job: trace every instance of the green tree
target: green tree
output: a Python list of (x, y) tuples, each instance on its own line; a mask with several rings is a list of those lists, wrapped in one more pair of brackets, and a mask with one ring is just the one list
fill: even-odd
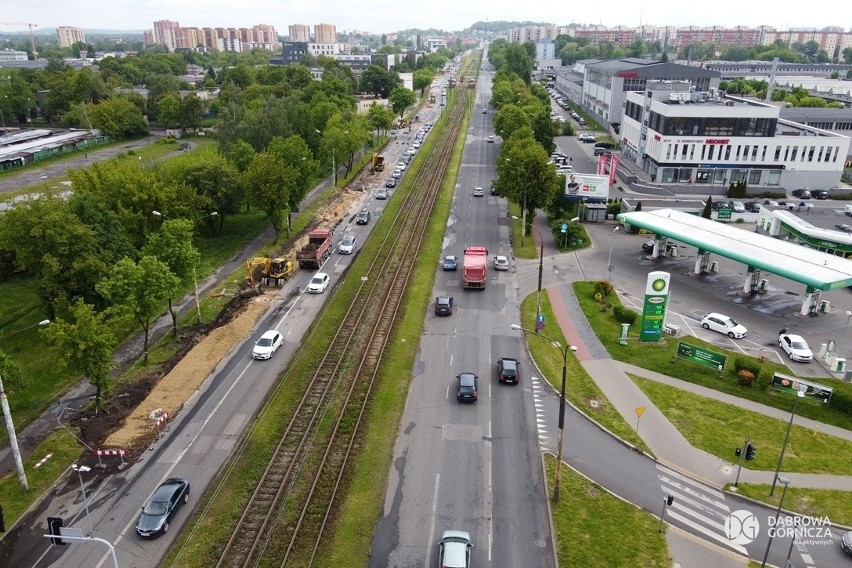
[(87, 378), (96, 389), (95, 400), (96, 411), (100, 410), (103, 391), (107, 389), (110, 370), (112, 366), (112, 356), (116, 341), (104, 313), (96, 311), (92, 305), (79, 300), (70, 308), (70, 317), (66, 319), (58, 319), (42, 331), (50, 346), (62, 354), (58, 359), (63, 369)]
[(373, 103), (368, 110), (367, 116), (367, 120), (372, 129), (374, 129), (376, 133), (376, 144), (378, 144), (380, 134), (382, 131), (386, 132), (393, 126), (394, 114), (391, 110), (377, 104)]
[(526, 84), (530, 83), (534, 60), (533, 59), (523, 45), (513, 43), (508, 46), (505, 54), (507, 71), (518, 75)]
[(87, 112), (93, 126), (99, 129), (108, 136), (123, 137), (129, 137), (147, 135), (148, 129), (143, 116), (139, 109), (126, 97), (117, 96), (96, 105), (87, 104)]
[(290, 191), (298, 184), (298, 173), (295, 169), (280, 162), (277, 157), (265, 152), (256, 154), (249, 167), (243, 174), (245, 186), (252, 202), (263, 210), (275, 231), (274, 243), (278, 241), (283, 223), (290, 210)]
[(529, 118), (520, 107), (513, 104), (506, 104), (495, 114), (494, 123), (495, 132), (500, 135), (503, 139), (508, 139), (515, 132), (523, 128), (531, 128), (531, 123)]
[(402, 82), (397, 73), (386, 69), (378, 65), (371, 65), (361, 73), (359, 84), (359, 89), (363, 92), (373, 93), (377, 98), (387, 98), (395, 87), (399, 86)]
[(425, 95), (425, 90), (431, 85), (434, 79), (435, 75), (434, 71), (430, 68), (418, 69), (413, 74), (413, 86), (415, 91), (419, 91), (421, 96)]
[(182, 128), (189, 130), (194, 130), (200, 127), (202, 123), (202, 118), (205, 111), (205, 106), (203, 101), (194, 93), (190, 93), (181, 100), (179, 116), (179, 123)]
[(172, 93), (165, 94), (156, 102), (159, 109), (158, 121), (166, 128), (173, 128), (178, 126), (181, 102), (179, 96)]
[(707, 219), (711, 219), (712, 211), (712, 196), (708, 196), (701, 214), (701, 217)]
[(11, 391), (17, 388), (22, 388), (26, 387), (28, 383), (26, 377), (23, 373), (18, 365), (4, 352), (0, 349), (0, 378), (2, 378), (5, 391)]
[(390, 102), (395, 113), (399, 114), (400, 117), (403, 117), (405, 110), (416, 102), (416, 98), (414, 92), (404, 87), (396, 87), (390, 94)]
[[(498, 177), (496, 183), (499, 193), (521, 206), (523, 218), (529, 219), (531, 212), (538, 208), (548, 208), (556, 193), (558, 184), (556, 171), (549, 162), (549, 155), (542, 146), (535, 141), (529, 129), (521, 129), (505, 142), (497, 162)], [(524, 229), (528, 235), (530, 230), (527, 225)]]
[[(196, 268), (200, 258), (200, 252), (192, 245), (193, 233), (193, 222), (185, 219), (166, 219), (163, 223), (159, 231), (152, 234), (148, 242), (143, 250), (143, 254), (153, 256), (157, 258), (167, 265), (172, 274), (176, 276), (181, 284), (187, 285), (191, 282), (197, 282)], [(168, 296), (168, 311), (172, 318), (173, 335), (177, 337), (177, 314), (173, 307), (173, 296)]]
[[(295, 171), (296, 175), (292, 186), (288, 188), (287, 195), (288, 212), (298, 209), (302, 201), (309, 190), (313, 179), (318, 169), (318, 163), (313, 159), (313, 155), (310, 149), (302, 138), (296, 135), (286, 138), (275, 138), (269, 145), (268, 152), (286, 167)], [(288, 222), (288, 236), (290, 226)]]
[(110, 304), (109, 311), (119, 316), (127, 316), (142, 328), (144, 340), (143, 346), (144, 354), (144, 364), (148, 363), (148, 353), (151, 324), (162, 312), (168, 299), (175, 295), (180, 284), (178, 278), (171, 272), (166, 264), (154, 256), (145, 255), (137, 263), (127, 258), (121, 260), (113, 267), (108, 277), (95, 286), (97, 290)]
[(238, 172), (242, 173), (248, 168), (253, 158), (256, 153), (253, 147), (249, 144), (242, 140), (238, 140), (228, 149), (227, 156), (229, 160), (236, 168)]

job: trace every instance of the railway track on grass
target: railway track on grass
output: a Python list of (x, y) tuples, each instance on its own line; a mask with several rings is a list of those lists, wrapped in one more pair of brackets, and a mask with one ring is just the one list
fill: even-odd
[(393, 333), (395, 322), (418, 257), (466, 109), (469, 94), (461, 89), (453, 105), (445, 111), (449, 114), (422, 165), (410, 191), (399, 208), (343, 317), (305, 389), (266, 468), (217, 564), (223, 567), (282, 565), (312, 565), (324, 534), (333, 522), (339, 494), (347, 487), (347, 465), (352, 457), (380, 368), (385, 348)]

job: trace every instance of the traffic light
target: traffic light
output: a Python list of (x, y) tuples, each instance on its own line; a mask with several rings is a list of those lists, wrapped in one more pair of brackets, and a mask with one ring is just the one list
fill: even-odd
[(748, 443), (745, 449), (746, 450), (745, 457), (746, 460), (750, 461), (755, 459), (757, 448), (754, 444)]
[(742, 449), (738, 447), (735, 450), (735, 455), (736, 457), (740, 457), (742, 453)]
[(670, 506), (671, 506), (674, 500), (673, 496), (672, 495), (668, 495), (666, 501), (667, 505)]
[(62, 518), (56, 517), (48, 517), (47, 521), (48, 519), (49, 533), (54, 536), (50, 539), (52, 544), (59, 545), (64, 545), (68, 544), (62, 540), (60, 533), (60, 529), (64, 526), (64, 522)]

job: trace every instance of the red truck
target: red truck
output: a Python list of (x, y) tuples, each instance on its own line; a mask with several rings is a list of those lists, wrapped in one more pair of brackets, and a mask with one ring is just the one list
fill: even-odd
[(324, 228), (318, 228), (311, 231), (308, 236), (308, 243), (295, 254), (300, 268), (307, 268), (318, 269), (329, 256), (331, 250), (333, 233), (330, 229)]
[(464, 249), (463, 268), (463, 288), (471, 288), (484, 289), (486, 284), (486, 271), (488, 250), (484, 247), (469, 246)]

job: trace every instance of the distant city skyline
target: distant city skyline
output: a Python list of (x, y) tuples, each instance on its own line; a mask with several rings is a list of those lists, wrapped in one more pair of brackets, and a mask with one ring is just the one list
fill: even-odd
[[(412, 6), (403, 6), (398, 1), (376, 0), (366, 3), (355, 3), (348, 0), (327, 0), (323, 2), (293, 1), (280, 8), (273, 4), (256, 0), (229, 1), (217, 0), (184, 0), (172, 3), (162, 0), (114, 1), (108, 3), (102, 0), (76, 0), (72, 2), (53, 0), (25, 4), (19, 0), (13, 0), (11, 14), (3, 20), (34, 23), (39, 29), (67, 26), (91, 30), (141, 31), (152, 29), (154, 21), (167, 19), (180, 22), (181, 26), (247, 28), (257, 24), (273, 25), (281, 35), (286, 35), (289, 24), (335, 24), (338, 33), (355, 30), (379, 34), (414, 28), (453, 31), (464, 29), (478, 21), (530, 21), (561, 25), (575, 24), (613, 26), (721, 26), (725, 27), (766, 25), (782, 30), (805, 27), (819, 29), (839, 25), (852, 31), (852, 4), (840, 3), (832, 5), (830, 10), (804, 10), (800, 2), (781, 0), (772, 4), (771, 9), (762, 3), (747, 3), (730, 0), (718, 0), (712, 3), (685, 3), (675, 6), (663, 3), (646, 4), (621, 0), (611, 0), (603, 4), (583, 3), (540, 2), (529, 5), (512, 0), (491, 0), (487, 3), (460, 2), (456, 0), (432, 0)], [(2, 32), (25, 31), (27, 26), (4, 25), (0, 28)]]

